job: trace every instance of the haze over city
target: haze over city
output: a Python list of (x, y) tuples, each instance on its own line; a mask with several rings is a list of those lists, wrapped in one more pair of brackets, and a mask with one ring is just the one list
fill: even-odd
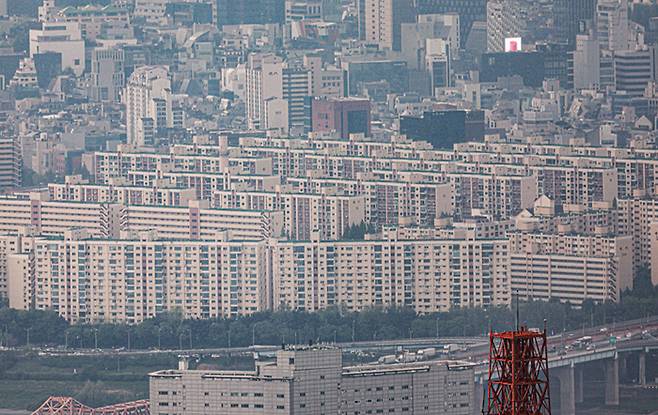
[(371, 414), (518, 415), (658, 414), (658, 3), (654, 0), (0, 0), (0, 415), (362, 415)]

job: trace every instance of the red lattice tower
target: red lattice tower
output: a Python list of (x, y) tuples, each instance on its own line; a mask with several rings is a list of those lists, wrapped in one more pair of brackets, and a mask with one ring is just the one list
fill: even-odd
[(551, 415), (546, 330), (542, 332), (529, 330), (525, 326), (515, 331), (511, 331), (499, 333), (490, 333), (489, 373), (488, 394), (488, 415)]

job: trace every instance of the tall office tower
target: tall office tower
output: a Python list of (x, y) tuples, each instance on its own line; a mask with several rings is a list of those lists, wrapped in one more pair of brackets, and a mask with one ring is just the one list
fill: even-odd
[(566, 43), (572, 51), (576, 45), (576, 35), (582, 32), (582, 21), (593, 21), (595, 16), (597, 0), (554, 0), (554, 16), (556, 36), (560, 41)]
[(282, 73), (282, 83), (283, 99), (287, 101), (288, 109), (288, 118), (289, 128), (296, 132), (303, 132), (306, 116), (304, 105), (306, 97), (310, 95), (312, 88), (312, 79), (310, 70), (300, 66), (291, 66), (289, 67), (284, 67)]
[(252, 129), (268, 128), (265, 124), (265, 119), (266, 115), (265, 106), (266, 101), (273, 99), (283, 99), (283, 82), (282, 78), (283, 70), (283, 63), (281, 58), (272, 54), (262, 54), (256, 53), (249, 55), (246, 72), (246, 107), (248, 127)]
[(654, 46), (647, 46), (634, 50), (618, 51), (614, 53), (614, 63), (615, 85), (616, 94), (614, 100), (614, 106), (616, 110), (621, 110), (621, 106), (630, 105), (633, 98), (639, 98), (643, 96), (649, 82), (656, 80), (658, 65), (656, 49)]
[(629, 31), (628, 0), (599, 0), (596, 9), (596, 32), (599, 43), (600, 49), (614, 52), (629, 49)]
[(443, 88), (452, 86), (451, 77), (451, 50), (448, 43), (442, 39), (426, 39), (426, 68), (430, 75), (431, 94), (435, 95), (437, 88)]
[[(246, 74), (246, 103), (248, 126), (252, 129), (276, 129), (286, 131), (297, 126), (303, 132), (305, 121), (304, 99), (311, 94), (313, 80), (309, 69), (299, 66), (289, 66), (278, 56), (271, 54), (251, 54), (249, 58)], [(281, 125), (281, 117), (287, 113), (287, 126)]]
[(428, 52), (428, 40), (445, 42), (450, 50), (451, 59), (459, 56), (460, 44), (460, 30), (459, 15), (452, 13), (448, 14), (419, 15), (417, 21), (413, 23), (403, 23), (401, 26), (401, 52), (399, 56), (407, 63), (407, 67), (411, 70), (422, 70), (426, 69), (426, 59)]
[(162, 66), (144, 66), (136, 69), (130, 77), (126, 89), (126, 113), (127, 139), (128, 143), (139, 147), (153, 145), (156, 131), (163, 128), (169, 128), (173, 126), (171, 87), (168, 70)]
[(366, 0), (356, 0), (357, 13), (358, 21), (358, 31), (360, 40), (365, 40), (366, 36)]
[(88, 94), (91, 101), (104, 102), (111, 102), (115, 103), (120, 101), (121, 90), (125, 87), (124, 68), (124, 54), (123, 49), (117, 48), (113, 49), (96, 49), (92, 52), (91, 69), (89, 76)]
[(0, 140), (0, 190), (4, 190), (17, 187), (21, 185), (21, 174), (22, 170), (21, 155), (21, 148), (19, 142), (12, 138), (4, 138)]
[(457, 13), (460, 17), (460, 25), (462, 47), (464, 45), (470, 32), (472, 26), (475, 21), (486, 21), (486, 10), (487, 0), (416, 0), (416, 11), (419, 15), (428, 14), (434, 14)]
[(527, 25), (527, 5), (518, 0), (490, 0), (487, 5), (487, 48), (488, 52), (501, 52), (505, 51), (505, 38), (522, 37), (526, 33)]
[(220, 28), (225, 25), (256, 24), (276, 23), (283, 24), (285, 21), (285, 0), (217, 0), (217, 24)]
[(597, 88), (600, 84), (600, 50), (598, 41), (594, 34), (580, 34), (576, 36), (575, 52), (573, 50), (573, 86), (575, 90)]
[(366, 31), (365, 36), (366, 41), (378, 44), (381, 49), (385, 49), (397, 51), (401, 51), (401, 27), (402, 23), (414, 23), (416, 18), (412, 0), (365, 0), (365, 27)]

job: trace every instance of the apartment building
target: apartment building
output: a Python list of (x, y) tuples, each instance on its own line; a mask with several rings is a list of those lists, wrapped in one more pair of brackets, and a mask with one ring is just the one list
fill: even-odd
[(595, 209), (587, 209), (580, 205), (568, 205), (556, 206), (555, 202), (546, 196), (541, 196), (535, 202), (532, 209), (525, 210), (518, 215), (514, 219), (516, 229), (527, 232), (539, 232), (551, 234), (579, 233), (577, 234), (600, 235), (617, 234), (619, 229), (619, 215), (612, 203), (598, 203), (594, 205)]
[(631, 236), (608, 236), (511, 232), (507, 234), (510, 242), (510, 275), (512, 291), (520, 293), (521, 298), (550, 300), (554, 299), (579, 305), (586, 300), (601, 302), (619, 301), (622, 290), (633, 288), (633, 241)]
[(107, 183), (110, 179), (120, 177), (128, 177), (131, 171), (158, 172), (158, 179), (163, 174), (171, 172), (210, 173), (222, 174), (228, 169), (232, 169), (233, 173), (263, 175), (272, 175), (272, 160), (268, 158), (245, 155), (230, 156), (217, 154), (191, 154), (177, 146), (171, 147), (169, 154), (162, 154), (141, 152), (130, 146), (121, 146), (118, 151), (94, 152), (92, 161), (89, 170), (94, 172), (94, 178), (97, 183)]
[(64, 201), (54, 201), (49, 198), (48, 190), (41, 191), (31, 192), (25, 197), (13, 195), (0, 196), (0, 233), (5, 234), (16, 233), (27, 227), (33, 227), (37, 234), (50, 235), (61, 235), (67, 230), (73, 228), (85, 228), (93, 235), (99, 237), (113, 237), (118, 235), (120, 228), (120, 205), (104, 203), (87, 203)]
[(252, 240), (281, 236), (283, 231), (283, 213), (263, 210), (219, 209), (210, 208), (208, 201), (191, 201), (185, 206), (139, 205), (122, 205), (117, 203), (62, 201), (51, 201), (47, 190), (39, 192), (31, 192), (27, 197), (13, 196), (0, 196), (0, 233), (14, 233), (31, 225), (38, 234), (57, 236), (72, 228), (86, 229), (92, 236), (99, 237), (116, 238), (123, 229), (136, 231), (157, 230), (163, 238), (174, 239), (214, 239), (218, 233), (228, 231), (233, 239)]
[(263, 209), (283, 212), (284, 233), (288, 238), (296, 240), (310, 240), (312, 232), (318, 232), (321, 239), (326, 240), (332, 240), (341, 239), (345, 233), (350, 227), (367, 222), (365, 212), (366, 198), (362, 196), (350, 195), (337, 195), (250, 191), (232, 191), (219, 191), (214, 194), (212, 205), (218, 208), (241, 209)]
[(496, 219), (506, 219), (519, 213), (524, 209), (531, 207), (538, 196), (537, 182), (534, 176), (495, 175), (457, 173), (447, 175), (453, 189), (455, 202), (454, 212), (457, 217), (480, 216), (486, 216)]
[(12, 264), (11, 257), (17, 254), (21, 254), (30, 250), (33, 230), (29, 227), (14, 233), (0, 235), (0, 298), (7, 299), (9, 298), (9, 290), (8, 277)]
[(196, 200), (196, 191), (191, 188), (175, 188), (170, 181), (165, 179), (155, 180), (154, 186), (127, 186), (127, 180), (120, 178), (110, 180), (108, 185), (98, 184), (89, 184), (78, 176), (67, 176), (64, 183), (48, 183), (48, 189), (50, 200), (102, 203), (116, 203), (124, 205), (149, 205), (172, 206), (187, 206), (191, 200)]
[(279, 237), (283, 235), (284, 224), (283, 213), (279, 211), (234, 209), (224, 209), (210, 208), (208, 200), (201, 201), (191, 201), (187, 207), (174, 206), (130, 205), (123, 207), (121, 217), (123, 229), (137, 231), (156, 230), (162, 238), (173, 239), (215, 239), (219, 233), (228, 232), (231, 239), (244, 240), (260, 240), (266, 238)]
[[(33, 268), (14, 269), (9, 274), (9, 286), (23, 287), (26, 281), (34, 287), (33, 298), (35, 309), (53, 310), (68, 321), (85, 323), (102, 322), (135, 324), (166, 311), (179, 310), (187, 318), (230, 317), (258, 312), (269, 308), (268, 287), (269, 264), (265, 242), (206, 240), (171, 241), (157, 238), (157, 233), (150, 232), (128, 235), (123, 239), (90, 239), (85, 231), (68, 231), (60, 238), (35, 238), (32, 253)], [(23, 308), (27, 307), (16, 289), (9, 302), (12, 308)]]
[(305, 242), (269, 239), (243, 240), (230, 239), (230, 232), (217, 232), (211, 237), (175, 239), (152, 230), (121, 232), (120, 237), (97, 239), (83, 229), (74, 229), (57, 236), (8, 236), (0, 242), (0, 272), (5, 263), (6, 287), (11, 307), (21, 309), (52, 309), (71, 322), (116, 322), (137, 323), (165, 311), (180, 309), (187, 318), (203, 318), (237, 316), (284, 306), (290, 309), (314, 311), (338, 305), (354, 312), (374, 306), (408, 306), (421, 313), (444, 311), (457, 307), (508, 305), (510, 300), (508, 241), (504, 239), (458, 239), (462, 234), (451, 235), (449, 239), (370, 240), (343, 242), (314, 240)]
[(617, 201), (619, 225), (619, 233), (623, 235), (631, 235), (634, 242), (634, 249), (633, 262), (636, 267), (651, 265), (652, 259), (658, 251), (652, 251), (652, 224), (658, 223), (658, 199), (622, 199)]
[(340, 304), (345, 309), (357, 311), (374, 306), (404, 306), (413, 308), (420, 313), (447, 311), (454, 307), (483, 307), (495, 305), (506, 305), (510, 303), (510, 287), (508, 277), (508, 241), (503, 239), (483, 240), (435, 239), (421, 240), (400, 240), (390, 239), (342, 242), (317, 240), (306, 242), (281, 241), (272, 246), (273, 305), (275, 309), (282, 307), (307, 311), (315, 311)]
[(435, 361), (390, 365), (368, 365), (343, 368), (341, 350), (330, 346), (286, 346), (277, 352), (273, 362), (258, 362), (254, 371), (229, 371), (189, 370), (184, 363), (178, 370), (163, 370), (149, 374), (151, 408), (159, 413), (170, 415), (223, 414), (339, 414), (398, 413), (468, 415), (473, 413), (474, 373), (473, 364), (454, 361)]
[(365, 174), (359, 176), (359, 180), (351, 179), (329, 178), (299, 178), (287, 177), (285, 182), (298, 192), (320, 194), (332, 191), (355, 196), (362, 195), (366, 198), (365, 215), (371, 224), (377, 227), (386, 226), (412, 224), (423, 226), (433, 227), (435, 220), (439, 217), (452, 214), (454, 210), (454, 196), (450, 184), (444, 183), (433, 183), (386, 180), (377, 180), (370, 175)]

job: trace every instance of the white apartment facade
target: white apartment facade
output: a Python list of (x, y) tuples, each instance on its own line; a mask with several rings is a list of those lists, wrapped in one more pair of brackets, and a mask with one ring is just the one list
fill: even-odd
[(332, 240), (341, 239), (349, 228), (366, 222), (365, 210), (366, 200), (364, 196), (336, 195), (249, 191), (227, 191), (215, 192), (213, 206), (219, 208), (242, 209), (263, 209), (283, 212), (284, 222), (284, 233), (288, 238), (296, 240), (309, 240), (312, 234), (317, 232), (322, 240)]
[(391, 240), (340, 241), (280, 242), (272, 246), (273, 305), (276, 310), (282, 307), (307, 311), (315, 311), (338, 305), (349, 310), (358, 311), (373, 307), (410, 307), (421, 313), (447, 311), (454, 307), (481, 307), (510, 304), (510, 294), (508, 275), (508, 240), (460, 240), (456, 239), (408, 240)]
[(211, 241), (169, 241), (158, 239), (153, 232), (143, 232), (126, 239), (89, 239), (84, 231), (70, 231), (60, 238), (35, 238), (31, 254), (21, 256), (31, 258), (34, 267), (12, 268), (8, 275), (8, 286), (14, 288), (10, 297), (10, 307), (23, 308), (27, 306), (20, 293), (20, 288), (32, 285), (34, 309), (53, 310), (70, 322), (98, 323), (102, 322), (135, 324), (164, 312), (178, 310), (187, 318), (235, 317), (269, 309), (267, 280), (269, 271), (266, 242)]
[(507, 235), (510, 240), (510, 276), (512, 290), (519, 293), (522, 298), (549, 300), (557, 300), (574, 304), (580, 304), (588, 299), (599, 302), (618, 302), (622, 291), (633, 287), (633, 240), (631, 236), (551, 234), (512, 232)]

